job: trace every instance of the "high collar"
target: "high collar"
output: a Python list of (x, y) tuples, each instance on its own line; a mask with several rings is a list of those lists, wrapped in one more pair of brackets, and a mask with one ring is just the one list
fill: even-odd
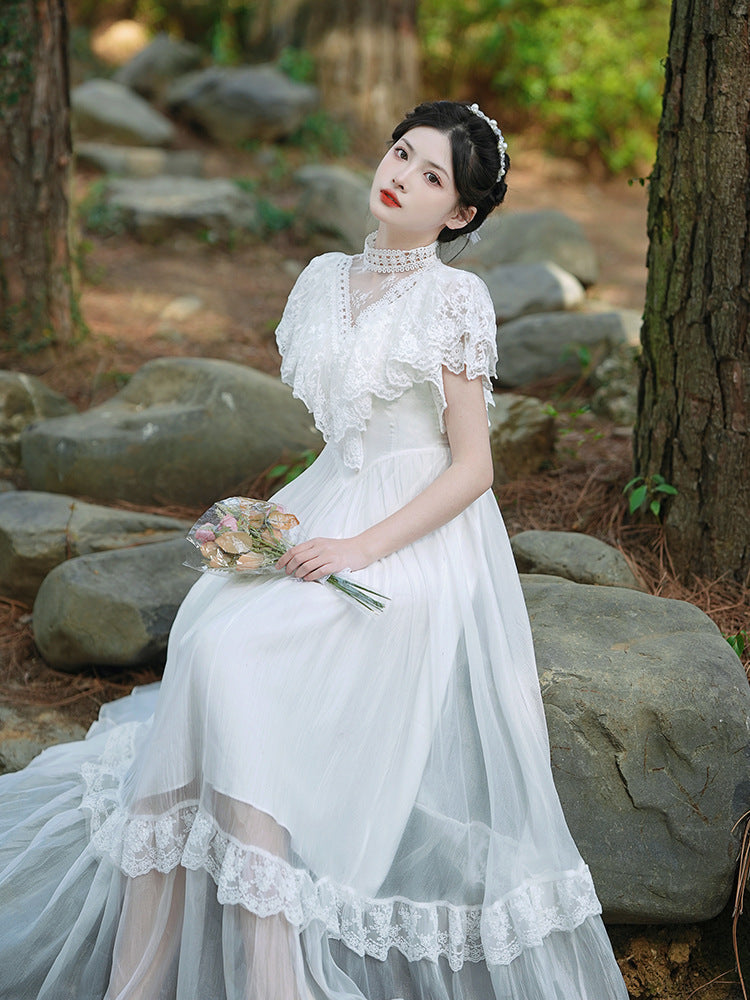
[(424, 269), (433, 265), (440, 260), (437, 253), (438, 241), (433, 242), (429, 245), (406, 250), (402, 249), (381, 249), (374, 246), (376, 233), (371, 233), (366, 237), (363, 254), (363, 266), (365, 270), (383, 273), (403, 272)]

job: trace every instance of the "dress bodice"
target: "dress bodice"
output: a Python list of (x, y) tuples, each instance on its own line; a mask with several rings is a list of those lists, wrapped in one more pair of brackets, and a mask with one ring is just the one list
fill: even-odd
[(438, 415), (432, 399), (432, 391), (429, 385), (423, 383), (415, 385), (393, 400), (374, 399), (368, 425), (362, 436), (362, 469), (383, 457), (430, 449), (445, 450), (447, 459), (449, 455), (447, 436), (441, 429)]

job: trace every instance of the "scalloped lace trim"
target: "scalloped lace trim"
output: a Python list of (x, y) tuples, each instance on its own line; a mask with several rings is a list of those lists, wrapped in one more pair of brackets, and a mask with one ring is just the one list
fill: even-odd
[(397, 897), (382, 899), (364, 897), (324, 878), (315, 880), (309, 873), (258, 847), (248, 846), (227, 835), (196, 801), (185, 802), (158, 816), (130, 814), (121, 806), (120, 787), (133, 758), (143, 723), (130, 723), (115, 728), (99, 761), (84, 764), (82, 771), (86, 787), (82, 805), (91, 812), (91, 842), (99, 854), (108, 856), (131, 878), (155, 869), (165, 874), (180, 864), (189, 869), (207, 871), (216, 883), (221, 904), (239, 904), (260, 917), (281, 913), (294, 925), (302, 929), (314, 921), (322, 923), (331, 937), (341, 940), (352, 952), (384, 960), (390, 948), (396, 948), (410, 961), (446, 959), (454, 972), (467, 962), (508, 965), (525, 949), (539, 945), (552, 931), (571, 931), (601, 910), (587, 866), (552, 877), (532, 879), (490, 906), (460, 906), (443, 901), (419, 902)]

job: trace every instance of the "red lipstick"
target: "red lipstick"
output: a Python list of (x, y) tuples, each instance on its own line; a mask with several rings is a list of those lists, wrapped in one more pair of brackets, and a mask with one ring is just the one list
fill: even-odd
[(386, 205), (393, 207), (401, 207), (399, 200), (393, 192), (387, 189), (381, 189), (380, 194), (380, 200)]

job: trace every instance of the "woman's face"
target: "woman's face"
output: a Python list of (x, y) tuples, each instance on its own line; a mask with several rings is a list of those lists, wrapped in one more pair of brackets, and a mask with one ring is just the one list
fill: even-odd
[[(409, 131), (388, 150), (376, 170), (370, 193), (370, 211), (381, 224), (379, 235), (383, 235), (392, 244), (416, 246), (432, 242), (444, 227), (461, 228), (473, 217), (474, 209), (458, 210), (458, 195), (454, 183), (450, 140), (448, 136), (431, 127), (417, 126)], [(379, 246), (386, 245), (378, 239)]]

